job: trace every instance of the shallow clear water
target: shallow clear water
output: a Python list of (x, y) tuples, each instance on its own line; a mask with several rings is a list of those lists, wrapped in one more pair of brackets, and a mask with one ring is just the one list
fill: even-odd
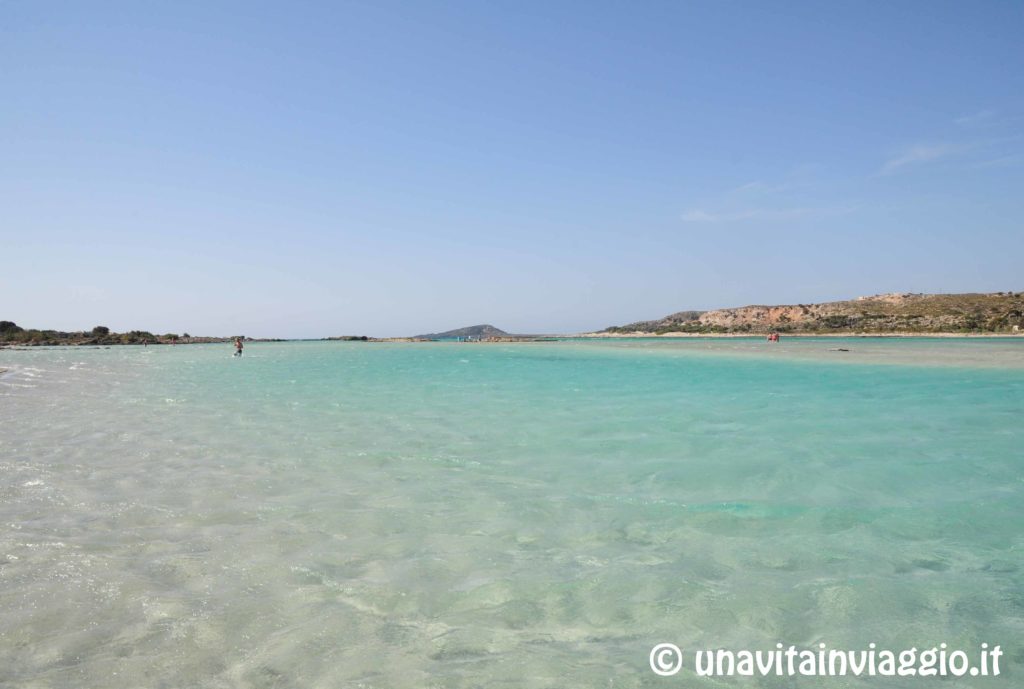
[(227, 345), (0, 351), (0, 441), (0, 685), (31, 687), (366, 687), (905, 686), (932, 686), (927, 680), (848, 680), (657, 678), (647, 668), (650, 646), (668, 640), (684, 648), (774, 649), (776, 642), (857, 649), (872, 641), (891, 648), (1001, 644), (1006, 652), (1003, 677), (945, 680), (942, 686), (1019, 687), (1024, 625), (1024, 342), (1017, 340), (827, 340), (577, 341), (518, 345), (326, 343), (253, 344), (236, 360)]

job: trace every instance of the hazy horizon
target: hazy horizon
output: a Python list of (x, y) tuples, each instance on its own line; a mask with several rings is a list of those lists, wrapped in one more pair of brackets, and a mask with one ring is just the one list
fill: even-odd
[(1024, 253), (1024, 8), (1009, 4), (854, 6), (795, 4), (654, 3), (630, 7), (576, 3), (503, 5), (311, 3), (295, 8), (261, 2), (149, 6), (112, 2), (96, 6), (5, 5), (0, 30), (0, 146), (0, 232), (5, 260), (0, 276), (0, 317), (26, 327), (85, 330), (100, 324), (119, 330), (294, 338), (346, 335), (404, 336), (487, 323), (512, 333), (574, 333), (660, 317), (681, 310), (842, 300), (885, 292), (991, 292), (1021, 289), (1019, 259)]

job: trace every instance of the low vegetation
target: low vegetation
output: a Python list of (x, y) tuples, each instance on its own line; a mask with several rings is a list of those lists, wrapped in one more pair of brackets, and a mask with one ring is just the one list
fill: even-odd
[(0, 345), (39, 346), (74, 345), (87, 345), (102, 346), (132, 344), (172, 344), (190, 342), (222, 342), (232, 338), (192, 338), (189, 334), (180, 335), (173, 333), (157, 335), (147, 331), (135, 330), (123, 333), (111, 332), (107, 326), (96, 326), (90, 331), (69, 332), (53, 330), (25, 329), (10, 321), (0, 321)]

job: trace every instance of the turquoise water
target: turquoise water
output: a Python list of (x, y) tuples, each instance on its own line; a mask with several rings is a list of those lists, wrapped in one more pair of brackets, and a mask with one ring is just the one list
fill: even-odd
[(296, 343), (252, 344), (235, 360), (228, 345), (0, 351), (0, 451), (0, 686), (39, 687), (698, 687), (933, 686), (928, 680), (836, 679), (654, 677), (647, 664), (650, 647), (666, 640), (684, 648), (774, 649), (777, 643), (859, 649), (871, 642), (891, 648), (1001, 644), (1005, 652), (1002, 677), (945, 679), (942, 687), (1019, 687), (1024, 625), (1024, 340), (789, 340), (775, 346), (756, 340), (578, 341), (536, 344), (456, 344)]

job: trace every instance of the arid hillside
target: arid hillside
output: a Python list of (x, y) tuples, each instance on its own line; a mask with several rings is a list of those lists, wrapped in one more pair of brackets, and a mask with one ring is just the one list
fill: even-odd
[(978, 332), (1007, 333), (1024, 331), (1024, 292), (999, 292), (984, 294), (922, 294), (892, 293), (828, 303), (766, 306), (756, 305), (707, 311), (683, 311), (655, 321), (645, 321), (609, 328), (601, 332), (659, 334), (674, 332), (690, 333), (835, 332), (864, 333), (955, 333)]

